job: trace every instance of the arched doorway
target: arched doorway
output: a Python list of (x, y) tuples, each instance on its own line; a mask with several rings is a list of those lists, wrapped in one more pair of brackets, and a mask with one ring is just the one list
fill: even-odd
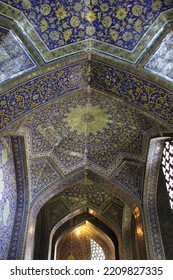
[[(142, 210), (139, 204), (132, 195), (124, 189), (120, 189), (119, 185), (100, 177), (94, 173), (88, 171), (87, 178), (83, 179), (85, 175), (85, 170), (66, 181), (61, 187), (56, 185), (50, 190), (42, 194), (34, 204), (31, 210), (29, 224), (28, 237), (26, 241), (25, 258), (44, 259), (55, 259), (54, 256), (55, 245), (59, 237), (77, 227), (82, 223), (87, 220), (99, 228), (110, 237), (115, 246), (116, 255), (116, 259), (133, 259), (131, 249), (132, 249), (131, 226), (131, 217), (137, 204), (141, 211), (141, 217), (143, 220)], [(105, 194), (105, 198), (98, 201), (100, 193)], [(129, 204), (124, 204), (126, 200)], [(115, 241), (111, 237), (114, 236)]]
[(115, 259), (115, 250), (114, 245), (110, 238), (103, 232), (86, 220), (81, 226), (77, 227), (61, 237), (57, 242), (55, 247), (55, 259), (64, 260), (106, 260)]

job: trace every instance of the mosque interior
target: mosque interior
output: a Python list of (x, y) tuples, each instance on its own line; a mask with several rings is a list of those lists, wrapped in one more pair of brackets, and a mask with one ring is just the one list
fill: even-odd
[(158, 260), (173, 259), (173, 0), (4, 0), (0, 0), (0, 7), (0, 233), (0, 260), (97, 260), (101, 259), (118, 260)]

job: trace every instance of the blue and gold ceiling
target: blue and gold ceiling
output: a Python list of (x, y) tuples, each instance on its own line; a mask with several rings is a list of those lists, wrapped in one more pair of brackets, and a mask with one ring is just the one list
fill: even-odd
[(147, 48), (151, 41), (155, 39), (155, 35), (169, 22), (172, 15), (172, 0), (158, 0), (152, 1), (130, 0), (123, 1), (99, 0), (70, 0), (66, 1), (62, 0), (58, 1), (44, 0), (3, 0), (1, 3), (1, 13), (4, 17), (8, 17), (14, 20), (19, 29), (23, 30), (45, 61), (51, 61), (58, 57), (66, 56), (66, 55), (90, 49), (96, 50), (99, 52), (107, 53), (113, 56), (122, 58), (128, 61), (135, 62)]
[(27, 157), (32, 200), (44, 190), (64, 180), (72, 174), (86, 169), (105, 177), (113, 183), (117, 183), (136, 197), (138, 201), (142, 204), (142, 189), (149, 143), (151, 137), (173, 133), (173, 0), (152, 0), (148, 1), (138, 0), (115, 1), (109, 0), (70, 0), (66, 1), (42, 0), (1, 0), (0, 5), (0, 96), (1, 100), (0, 127), (1, 135), (24, 136)]
[(21, 12), (26, 18), (49, 50), (52, 50), (89, 39), (91, 39), (103, 42), (131, 51), (134, 49), (144, 35), (162, 13), (172, 9), (171, 1), (148, 1), (146, 4), (144, 1), (136, 0), (117, 1), (95, 0), (70, 0), (66, 1), (62, 0), (58, 1), (51, 1), (41, 0), (37, 1), (33, 0), (27, 0), (23, 1), (19, 0), (4, 0), (2, 2)]
[(88, 161), (102, 169), (106, 175), (106, 170), (109, 170), (118, 157), (122, 154), (140, 157), (147, 155), (142, 155), (142, 149), (143, 145), (147, 145), (147, 140), (145, 136), (145, 131), (151, 131), (155, 124), (155, 122), (149, 119), (135, 110), (126, 105), (122, 102), (100, 93), (94, 91), (90, 93), (86, 92), (77, 93), (71, 96), (66, 97), (57, 103), (52, 103), (32, 114), (22, 123), (21, 128), (29, 130), (30, 139), (29, 144), (32, 158), (36, 157), (43, 152), (53, 158), (59, 163), (59, 167), (62, 173), (66, 174), (75, 168), (86, 165)]

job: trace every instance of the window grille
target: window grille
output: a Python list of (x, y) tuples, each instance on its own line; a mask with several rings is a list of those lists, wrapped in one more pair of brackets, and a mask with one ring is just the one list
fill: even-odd
[(163, 151), (162, 163), (162, 167), (163, 173), (165, 177), (167, 192), (168, 190), (169, 196), (171, 209), (173, 209), (173, 140), (169, 141), (166, 141), (165, 144)]
[(103, 249), (95, 240), (91, 239), (90, 240), (91, 256), (91, 260), (104, 260), (106, 259), (105, 254)]

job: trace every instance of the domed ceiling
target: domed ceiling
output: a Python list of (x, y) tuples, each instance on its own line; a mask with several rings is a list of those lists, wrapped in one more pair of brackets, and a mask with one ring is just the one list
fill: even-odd
[[(143, 175), (143, 164), (146, 160), (149, 137), (160, 130), (155, 128), (156, 124), (153, 120), (139, 113), (122, 102), (109, 96), (93, 90), (89, 93), (86, 91), (81, 92), (65, 97), (58, 102), (52, 103), (43, 108), (38, 109), (35, 113), (28, 115), (27, 119), (23, 121), (20, 127), (20, 132), (27, 133), (27, 149), (29, 158), (38, 161), (44, 156), (49, 162), (31, 164), (31, 178), (37, 178), (33, 175), (35, 168), (40, 175), (47, 177), (46, 184), (57, 179), (56, 170), (63, 176), (73, 171), (82, 167), (92, 168), (103, 175), (108, 176), (112, 176), (122, 162), (124, 158), (134, 161), (138, 161), (138, 165), (126, 163), (131, 170), (136, 169), (139, 175)], [(134, 170), (136, 176), (136, 180), (140, 179)], [(51, 168), (52, 164), (56, 169)]]
[(59, 1), (47, 0), (1, 0), (0, 5), (0, 61), (1, 135), (24, 136), (29, 175), (29, 181), (31, 188), (31, 202), (45, 189), (59, 183), (82, 169), (94, 172), (123, 187), (135, 196), (138, 201), (142, 204), (142, 189), (145, 172), (145, 168), (150, 138), (173, 132), (173, 23), (173, 0), (165, 0), (146, 1), (138, 0), (134, 1), (90, 0)]

